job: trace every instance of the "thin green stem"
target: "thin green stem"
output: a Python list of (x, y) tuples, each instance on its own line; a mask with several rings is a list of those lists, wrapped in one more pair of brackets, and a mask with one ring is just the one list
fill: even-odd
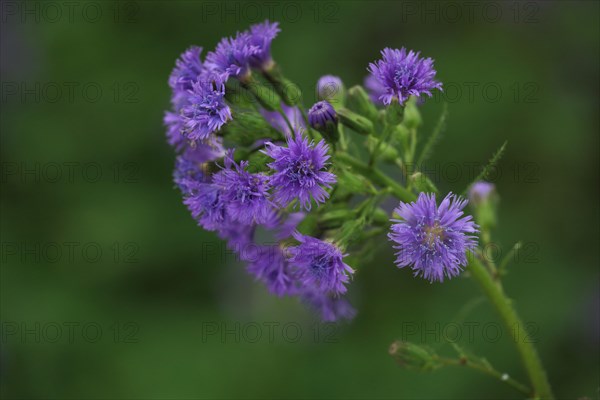
[(501, 285), (492, 279), (491, 275), (476, 257), (472, 257), (468, 267), (472, 277), (477, 282), (500, 316), (507, 329), (510, 333), (520, 355), (523, 364), (526, 370), (534, 390), (533, 397), (543, 399), (553, 399), (553, 395), (546, 374), (536, 350), (533, 345), (528, 339), (528, 333), (512, 305), (510, 300), (506, 296)]
[(485, 365), (481, 363), (478, 363), (468, 359), (463, 358), (459, 359), (452, 359), (439, 357), (438, 360), (445, 365), (456, 366), (462, 366), (470, 368), (486, 374), (506, 383), (515, 389), (526, 395), (530, 395), (531, 391), (528, 387), (505, 374), (501, 373), (489, 365)]

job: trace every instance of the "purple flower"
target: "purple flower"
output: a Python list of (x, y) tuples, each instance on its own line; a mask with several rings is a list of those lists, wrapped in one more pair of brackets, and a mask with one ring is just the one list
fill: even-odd
[(284, 240), (291, 237), (300, 223), (302, 222), (306, 214), (303, 212), (290, 213), (285, 220), (284, 220), (276, 227), (275, 238), (279, 240)]
[(495, 186), (493, 183), (489, 183), (484, 181), (478, 181), (471, 186), (469, 190), (469, 200), (473, 205), (477, 205), (482, 203), (488, 200), (495, 190)]
[(274, 199), (282, 206), (286, 206), (295, 199), (299, 200), (301, 207), (307, 210), (311, 210), (311, 196), (318, 203), (324, 203), (329, 196), (325, 188), (330, 188), (336, 181), (335, 175), (325, 170), (328, 164), (329, 155), (327, 155), (328, 147), (322, 140), (316, 145), (303, 136), (301, 131), (297, 130), (294, 137), (287, 135), (287, 147), (279, 146), (269, 142), (263, 152), (275, 160), (267, 165), (275, 171), (271, 178), (271, 185), (275, 188)]
[(434, 80), (436, 72), (433, 68), (433, 60), (430, 58), (419, 58), (420, 52), (409, 51), (408, 54), (405, 48), (399, 50), (395, 49), (385, 48), (381, 53), (383, 57), (382, 59), (370, 64), (368, 70), (377, 80), (386, 91), (378, 97), (384, 104), (389, 105), (395, 97), (401, 105), (407, 100), (409, 96), (419, 96), (423, 94), (431, 95), (431, 90), (436, 88), (441, 90), (442, 84)]
[(192, 83), (197, 80), (203, 69), (204, 68), (200, 58), (202, 47), (192, 46), (184, 52), (176, 62), (176, 64), (169, 78), (169, 85), (173, 91), (173, 98), (174, 103), (178, 103), (178, 99), (188, 91), (192, 89)]
[(211, 134), (219, 130), (228, 120), (232, 119), (230, 107), (225, 103), (224, 97), (225, 93), (225, 86), (220, 78), (213, 76), (211, 78), (207, 77), (192, 83), (192, 89), (188, 93), (187, 104), (181, 109), (181, 116), (183, 123), (185, 136), (191, 141), (207, 141), (211, 139)]
[(249, 40), (250, 44), (258, 48), (258, 52), (250, 57), (250, 63), (253, 67), (262, 68), (268, 68), (272, 63), (271, 52), (270, 52), (272, 40), (276, 37), (280, 30), (277, 22), (271, 23), (267, 20), (260, 24), (255, 24), (250, 27), (250, 38)]
[(420, 276), (431, 281), (443, 281), (445, 277), (450, 278), (459, 274), (462, 268), (467, 264), (466, 251), (476, 248), (478, 229), (471, 216), (463, 216), (462, 210), (468, 202), (449, 193), (438, 208), (435, 194), (420, 193), (417, 201), (409, 204), (401, 202), (394, 212), (400, 216), (400, 220), (393, 219), (393, 224), (388, 237), (397, 244), (396, 249), (398, 249), (396, 263), (401, 268), (411, 265), (415, 276)]
[(247, 271), (265, 284), (270, 292), (278, 296), (282, 296), (292, 294), (294, 290), (294, 280), (289, 265), (283, 252), (279, 245), (256, 245), (252, 247), (248, 246), (242, 254), (242, 259), (248, 262)]
[(367, 89), (371, 100), (374, 104), (379, 105), (384, 105), (380, 98), (385, 95), (386, 91), (385, 87), (384, 87), (376, 77), (372, 75), (368, 75), (364, 81), (364, 85)]
[(343, 319), (349, 320), (353, 319), (356, 314), (356, 310), (352, 307), (348, 301), (343, 298), (320, 293), (318, 292), (309, 290), (301, 294), (302, 301), (318, 313), (323, 321), (330, 322), (334, 322)]
[(326, 75), (321, 77), (318, 81), (317, 86), (317, 92), (319, 100), (326, 100), (331, 102), (335, 99), (337, 95), (344, 91), (344, 88), (342, 80), (339, 77), (331, 75)]
[(227, 241), (228, 248), (238, 253), (238, 254), (244, 251), (249, 246), (251, 246), (256, 226), (254, 225), (245, 225), (235, 221), (231, 221), (228, 217), (223, 222), (217, 229), (218, 236), (222, 239)]
[(273, 205), (268, 198), (269, 182), (269, 177), (263, 174), (257, 173), (249, 173), (246, 169), (248, 165), (248, 161), (243, 161), (238, 164), (233, 160), (233, 153), (231, 150), (225, 158), (225, 168), (220, 171), (213, 176), (213, 183), (222, 189), (222, 200), (226, 205), (229, 217), (234, 221), (244, 224), (249, 225), (253, 223), (262, 224), (270, 224), (276, 217)]
[(166, 134), (167, 138), (167, 142), (178, 151), (182, 150), (188, 142), (186, 138), (183, 133), (184, 125), (180, 115), (172, 112), (166, 111), (164, 117), (163, 122), (167, 129)]
[(213, 161), (224, 156), (225, 152), (219, 141), (217, 140), (213, 146), (205, 144), (199, 144), (194, 147), (187, 147), (184, 152), (176, 158), (175, 170), (173, 175), (174, 181), (184, 195), (189, 195), (193, 189), (197, 188), (197, 183), (210, 183), (210, 177), (207, 177), (203, 169), (203, 164), (207, 162)]
[[(261, 108), (260, 112), (264, 119), (275, 129), (285, 134), (292, 134), (286, 121), (278, 111), (268, 111)], [(281, 103), (282, 110), (294, 128), (306, 128), (300, 110), (294, 106), (288, 106), (284, 103)]]
[(315, 129), (320, 131), (329, 123), (337, 124), (337, 115), (334, 108), (329, 102), (325, 101), (319, 101), (312, 106), (309, 110), (308, 115), (308, 119), (311, 126)]
[(338, 247), (333, 244), (308, 236), (295, 233), (294, 238), (300, 242), (300, 246), (292, 247), (288, 249), (290, 256), (289, 261), (295, 268), (295, 272), (302, 287), (308, 287), (318, 291), (319, 293), (337, 295), (347, 292), (345, 285), (349, 280), (349, 276), (355, 271), (352, 268), (343, 262), (343, 256)]
[(226, 219), (226, 212), (225, 203), (222, 198), (222, 189), (214, 184), (198, 182), (190, 182), (188, 187), (189, 191), (188, 195), (184, 199), (184, 203), (188, 208), (191, 213), (193, 218), (197, 220), (198, 224), (207, 230), (213, 231), (221, 227)]
[(249, 72), (249, 64), (252, 56), (257, 56), (261, 50), (258, 46), (251, 44), (251, 36), (248, 32), (237, 33), (236, 38), (223, 38), (217, 46), (215, 51), (207, 54), (205, 65), (209, 68), (214, 70), (218, 73), (222, 75), (225, 81), (230, 76), (244, 78)]

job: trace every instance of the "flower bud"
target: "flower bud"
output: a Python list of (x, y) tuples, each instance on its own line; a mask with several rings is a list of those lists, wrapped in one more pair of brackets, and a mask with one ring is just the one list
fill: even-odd
[(336, 109), (340, 108), (344, 105), (346, 97), (346, 91), (342, 81), (339, 77), (331, 75), (325, 75), (318, 80), (317, 87), (317, 95), (319, 100), (324, 100), (328, 102)]
[(397, 361), (400, 366), (410, 369), (415, 369), (421, 371), (432, 371), (442, 366), (436, 353), (431, 349), (424, 346), (420, 346), (409, 342), (395, 341), (389, 346), (389, 354)]
[(353, 112), (346, 108), (341, 108), (337, 111), (340, 122), (344, 125), (351, 129), (360, 134), (367, 135), (371, 134), (373, 131), (373, 126), (372, 122), (368, 119), (360, 115)]
[(410, 181), (414, 188), (419, 192), (426, 192), (430, 193), (433, 192), (437, 194), (438, 190), (434, 183), (425, 175), (420, 172), (416, 172), (410, 176)]
[(376, 107), (371, 100), (369, 96), (366, 92), (362, 87), (357, 85), (349, 89), (348, 96), (348, 107), (353, 110), (365, 116), (372, 121), (375, 121), (378, 117), (378, 111)]
[(475, 220), (481, 227), (482, 231), (488, 231), (496, 226), (496, 206), (498, 201), (498, 197), (496, 193), (495, 185), (491, 183), (482, 181), (478, 181), (471, 186), (468, 193), (469, 200), (472, 206), (475, 210)]
[(336, 142), (339, 137), (337, 126), (338, 122), (338, 118), (335, 110), (329, 102), (325, 101), (321, 101), (314, 104), (308, 111), (308, 119), (310, 124), (314, 129), (323, 134), (326, 139), (332, 142)]

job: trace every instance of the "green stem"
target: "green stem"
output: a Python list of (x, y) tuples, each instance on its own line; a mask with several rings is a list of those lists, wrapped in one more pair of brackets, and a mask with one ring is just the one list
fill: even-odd
[(416, 197), (413, 193), (408, 190), (388, 176), (373, 166), (369, 166), (366, 164), (345, 153), (337, 153), (335, 157), (340, 161), (353, 168), (358, 172), (375, 183), (385, 188), (389, 188), (392, 194), (396, 196), (400, 200), (406, 202), (414, 201)]
[(529, 395), (531, 390), (526, 386), (491, 367), (480, 364), (467, 359), (457, 359), (441, 358), (441, 357), (437, 359), (445, 365), (458, 366), (463, 366), (468, 367), (486, 374), (502, 381), (524, 394)]
[(553, 395), (543, 367), (539, 357), (532, 343), (527, 341), (528, 333), (512, 305), (510, 300), (506, 296), (501, 285), (494, 281), (483, 265), (473, 255), (468, 267), (472, 276), (479, 285), (497, 311), (506, 327), (510, 333), (520, 355), (523, 364), (526, 370), (534, 390), (533, 397), (543, 399), (553, 399)]

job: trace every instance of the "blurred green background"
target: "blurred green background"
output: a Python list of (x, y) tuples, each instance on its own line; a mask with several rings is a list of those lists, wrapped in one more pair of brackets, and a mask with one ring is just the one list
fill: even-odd
[[(558, 398), (598, 397), (599, 378), (598, 172), (599, 2), (449, 2), (438, 1), (245, 2), (157, 1), (117, 2), (6, 2), (2, 3), (1, 226), (2, 230), (0, 392), (3, 398), (157, 398), (378, 398), (445, 399), (520, 398), (512, 389), (475, 371), (446, 368), (427, 375), (399, 368), (386, 352), (391, 341), (402, 337), (453, 354), (439, 337), (470, 300), (479, 297), (478, 288), (466, 277), (432, 285), (393, 267), (390, 247), (382, 244), (376, 260), (357, 273), (349, 295), (359, 314), (353, 322), (337, 326), (321, 325), (296, 300), (274, 298), (250, 278), (217, 237), (196, 227), (170, 181), (174, 155), (164, 139), (163, 112), (170, 105), (167, 78), (179, 53), (194, 43), (210, 51), (220, 38), (267, 18), (281, 22), (282, 31), (273, 44), (273, 53), (288, 77), (299, 84), (311, 105), (316, 79), (325, 74), (339, 75), (348, 87), (363, 81), (367, 66), (385, 46), (413, 48), (432, 58), (447, 92), (424, 103), (422, 135), (429, 135), (446, 100), (450, 114), (444, 137), (432, 159), (432, 172), (442, 191), (462, 191), (472, 176), (472, 166), (483, 164), (506, 139), (510, 143), (495, 181), (502, 199), (496, 238), (505, 253), (518, 239), (528, 244), (527, 250), (511, 268), (505, 284), (524, 320), (528, 322)], [(506, 331), (495, 341), (497, 317), (484, 301), (464, 318), (477, 324), (471, 341), (463, 324), (461, 344), (517, 379), (527, 380)], [(253, 343), (258, 325), (263, 335)]]

